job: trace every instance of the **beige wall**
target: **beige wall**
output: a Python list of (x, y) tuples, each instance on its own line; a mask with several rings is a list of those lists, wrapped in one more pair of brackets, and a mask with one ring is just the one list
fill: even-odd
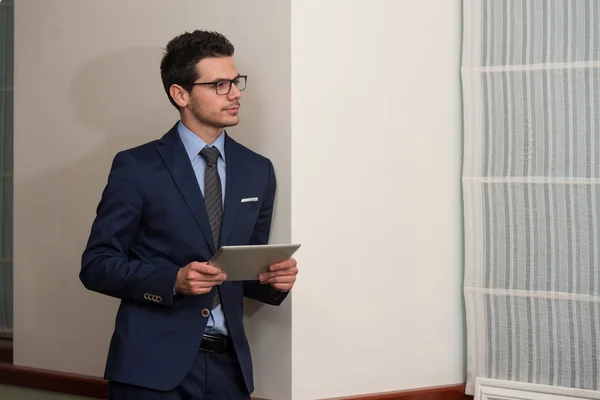
[[(273, 242), (288, 242), (290, 236), (290, 3), (278, 0), (213, 2), (192, 0), (163, 1), (127, 0), (80, 1), (76, 0), (19, 0), (15, 6), (15, 250), (15, 327), (15, 363), (19, 365), (94, 375), (102, 374), (117, 301), (85, 290), (78, 279), (81, 255), (112, 158), (118, 150), (158, 138), (176, 122), (177, 115), (162, 90), (159, 71), (161, 49), (169, 39), (186, 30), (201, 28), (219, 30), (228, 36), (236, 46), (238, 68), (249, 76), (240, 126), (230, 131), (236, 139), (271, 158), (274, 162), (279, 183), (273, 234)], [(255, 361), (257, 395), (280, 399), (290, 396), (290, 302), (279, 309), (250, 306), (247, 324)]]
[(292, 303), (292, 363), (294, 400), (305, 400), (463, 382), (462, 276), (460, 183), (461, 151), (461, 105), (459, 76), (461, 0), (426, 0), (412, 1), (382, 0), (344, 1), (292, 0), (292, 241), (304, 244), (297, 257), (303, 266)]

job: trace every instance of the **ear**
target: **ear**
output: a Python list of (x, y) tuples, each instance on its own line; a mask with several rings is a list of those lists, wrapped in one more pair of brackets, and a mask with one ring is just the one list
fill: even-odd
[(169, 93), (171, 97), (180, 108), (186, 107), (189, 104), (190, 96), (189, 92), (179, 85), (174, 84), (169, 87)]

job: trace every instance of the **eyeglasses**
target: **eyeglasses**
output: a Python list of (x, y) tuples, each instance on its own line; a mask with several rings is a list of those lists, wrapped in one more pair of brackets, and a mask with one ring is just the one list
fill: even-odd
[(230, 93), (233, 84), (235, 84), (238, 90), (241, 91), (245, 90), (247, 81), (247, 75), (241, 75), (236, 78), (231, 80), (227, 79), (209, 82), (192, 83), (188, 86), (203, 85), (213, 85), (215, 89), (217, 95), (226, 95)]

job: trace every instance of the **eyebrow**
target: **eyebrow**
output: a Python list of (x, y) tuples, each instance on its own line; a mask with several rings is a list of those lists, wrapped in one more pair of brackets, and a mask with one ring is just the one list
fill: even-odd
[(225, 80), (233, 80), (237, 79), (242, 76), (241, 75), (239, 72), (238, 75), (236, 77), (232, 78), (216, 78), (209, 82), (217, 82)]

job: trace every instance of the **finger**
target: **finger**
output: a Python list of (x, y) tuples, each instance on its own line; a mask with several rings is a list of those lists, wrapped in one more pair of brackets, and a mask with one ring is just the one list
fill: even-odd
[(215, 284), (215, 282), (209, 281), (194, 281), (190, 283), (190, 287), (193, 289), (198, 288), (212, 288)]
[(261, 283), (265, 284), (286, 283), (291, 283), (295, 282), (296, 278), (296, 277), (292, 275), (291, 276), (287, 275), (289, 276), (275, 276), (265, 280), (261, 281)]
[(259, 280), (263, 281), (271, 278), (275, 276), (293, 276), (297, 275), (298, 271), (297, 267), (292, 267), (288, 269), (283, 269), (278, 271), (272, 272), (268, 272), (264, 273), (259, 276)]
[(295, 259), (291, 258), (290, 259), (279, 262), (274, 264), (270, 266), (269, 270), (272, 271), (276, 271), (284, 269), (288, 269), (293, 267), (297, 264)]
[(296, 275), (293, 271), (289, 270), (281, 270), (283, 271), (272, 272), (268, 272), (259, 276), (258, 279), (261, 283), (264, 283), (276, 277), (281, 276), (287, 276), (296, 277)]
[(270, 286), (277, 290), (282, 292), (286, 292), (292, 289), (293, 285), (285, 283), (286, 284), (274, 284)]
[(215, 275), (198, 274), (198, 278), (194, 280), (199, 281), (216, 282), (220, 283), (226, 279), (226, 274), (222, 273)]
[(200, 289), (205, 289), (209, 290), (214, 286), (220, 285), (223, 282), (217, 281), (195, 281), (190, 283), (189, 287), (193, 290)]
[(187, 275), (186, 274), (186, 279), (189, 281), (211, 281), (218, 280), (219, 275), (209, 275), (205, 274), (195, 271), (189, 271)]
[(204, 263), (194, 262), (190, 264), (191, 269), (198, 272), (202, 274), (211, 275), (217, 275), (221, 273), (220, 269), (207, 263)]

